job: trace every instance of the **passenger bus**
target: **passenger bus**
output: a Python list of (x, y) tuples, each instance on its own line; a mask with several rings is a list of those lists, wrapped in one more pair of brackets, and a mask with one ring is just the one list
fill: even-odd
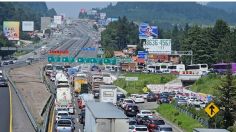
[(186, 66), (186, 72), (183, 74), (192, 74), (203, 75), (209, 72), (208, 69), (208, 65), (206, 64), (194, 64)]
[(178, 64), (174, 65), (169, 65), (168, 67), (169, 73), (179, 74), (177, 73), (184, 71), (185, 71), (185, 65), (183, 64)]
[(229, 67), (231, 72), (234, 74), (236, 74), (236, 63), (219, 63), (217, 64), (212, 65), (212, 67), (215, 73), (216, 72), (221, 74), (225, 74), (227, 71), (228, 66), (231, 66)]

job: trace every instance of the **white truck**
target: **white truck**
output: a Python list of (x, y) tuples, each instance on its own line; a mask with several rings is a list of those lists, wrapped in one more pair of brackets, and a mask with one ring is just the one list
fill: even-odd
[(117, 107), (110, 103), (102, 102), (88, 102), (86, 103), (85, 112), (85, 132), (128, 132), (129, 130), (129, 125), (128, 121), (129, 121), (128, 117), (119, 109)]
[(103, 79), (104, 84), (112, 84), (113, 82), (113, 80), (110, 73), (102, 73)]
[(55, 79), (55, 83), (56, 87), (60, 87), (58, 86), (61, 85), (61, 87), (69, 87), (69, 82), (66, 76), (63, 72), (60, 72), (56, 74)]
[(99, 101), (102, 102), (110, 102), (114, 104), (115, 106), (117, 102), (117, 86), (113, 85), (100, 85)]
[(56, 100), (55, 101), (56, 110), (58, 110), (60, 108), (64, 108), (68, 109), (69, 113), (72, 114), (74, 113), (74, 109), (72, 103), (72, 97), (70, 88), (66, 87), (60, 87), (62, 88), (57, 88)]

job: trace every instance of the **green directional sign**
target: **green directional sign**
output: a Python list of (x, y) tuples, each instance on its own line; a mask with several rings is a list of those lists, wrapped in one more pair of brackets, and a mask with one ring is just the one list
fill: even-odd
[(77, 62), (80, 63), (84, 63), (85, 62), (85, 58), (78, 58)]
[(67, 57), (62, 57), (62, 62), (69, 62), (69, 58)]
[(96, 58), (90, 58), (90, 63), (97, 63), (98, 62)]
[(90, 63), (90, 58), (84, 58), (84, 63)]
[(49, 56), (48, 58), (48, 62), (51, 63), (51, 62), (55, 62), (55, 60), (53, 56)]
[(69, 61), (70, 63), (74, 63), (75, 62), (75, 58), (73, 57), (69, 57)]
[(105, 64), (109, 64), (110, 63), (110, 59), (106, 58), (104, 59), (103, 60), (104, 65)]
[(111, 58), (110, 60), (110, 64), (115, 65), (116, 63), (116, 59), (115, 58)]
[(55, 62), (61, 62), (61, 57), (60, 56), (56, 56), (55, 58)]

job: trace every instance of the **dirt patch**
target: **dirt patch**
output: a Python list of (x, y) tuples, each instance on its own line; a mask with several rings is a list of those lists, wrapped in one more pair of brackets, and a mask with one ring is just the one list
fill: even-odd
[(20, 92), (30, 111), (36, 120), (38, 124), (42, 124), (43, 120), (43, 117), (41, 117), (41, 113), (44, 106), (49, 98), (51, 94), (50, 93), (47, 89), (44, 83), (42, 83), (41, 75), (41, 70), (45, 63), (41, 62), (19, 68), (14, 69), (10, 71), (10, 76), (12, 80), (15, 84), (17, 88)]

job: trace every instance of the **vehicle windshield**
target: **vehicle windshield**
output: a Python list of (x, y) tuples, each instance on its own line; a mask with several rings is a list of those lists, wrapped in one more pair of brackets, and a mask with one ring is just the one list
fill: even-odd
[(164, 128), (160, 128), (160, 132), (161, 131), (165, 132), (166, 131), (170, 132), (173, 131), (172, 128), (168, 127)]
[(165, 124), (164, 120), (154, 120), (154, 124), (159, 125), (165, 125)]
[(136, 131), (147, 131), (147, 128), (136, 128)]
[(53, 70), (53, 67), (51, 66), (46, 66), (46, 70)]
[(125, 100), (126, 103), (133, 103), (133, 101), (131, 100)]
[(63, 67), (61, 66), (56, 66), (56, 70), (63, 70)]
[(72, 123), (70, 120), (59, 120), (58, 122), (58, 126), (61, 127), (70, 127)]

